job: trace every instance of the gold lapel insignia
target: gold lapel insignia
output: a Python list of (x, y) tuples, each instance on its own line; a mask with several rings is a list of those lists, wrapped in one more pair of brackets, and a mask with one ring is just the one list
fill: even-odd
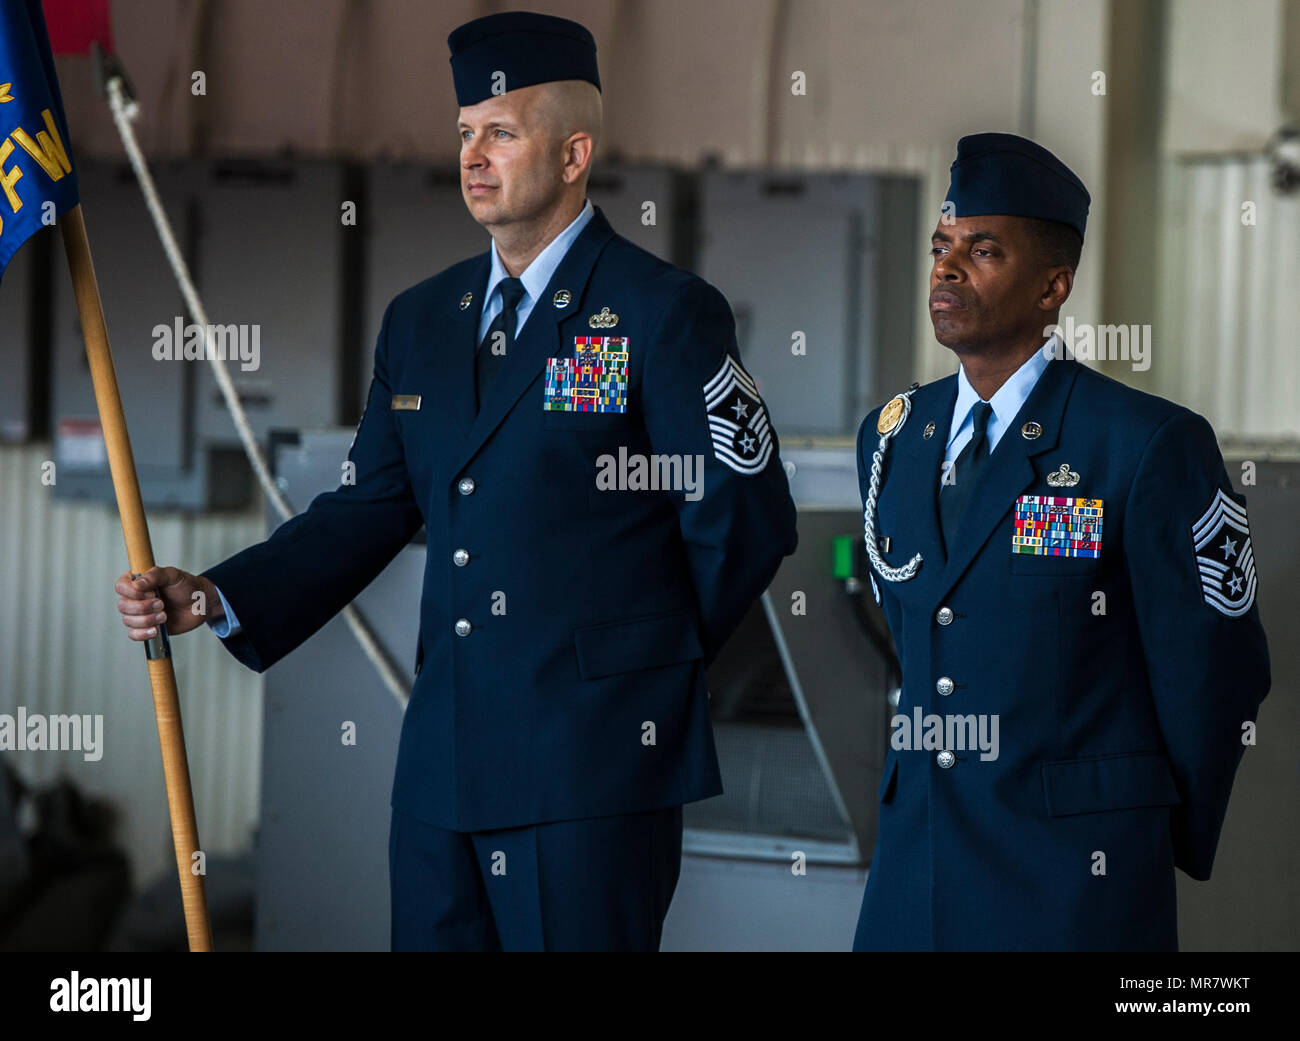
[(620, 316), (611, 313), (609, 307), (606, 306), (601, 309), (600, 313), (591, 315), (588, 320), (590, 328), (611, 328), (617, 325)]
[(568, 306), (571, 301), (571, 293), (567, 290), (559, 290), (553, 296), (553, 303), (556, 308), (563, 308)]
[(405, 410), (416, 411), (420, 410), (422, 400), (421, 395), (416, 394), (412, 395), (408, 394), (392, 394), (390, 410)]
[(1052, 487), (1075, 487), (1081, 479), (1079, 473), (1070, 470), (1068, 463), (1063, 463), (1059, 470), (1048, 474), (1047, 483)]
[(473, 298), (472, 292), (466, 292), (459, 301), (459, 309), (463, 311), (469, 307)]
[(923, 434), (923, 439), (927, 440), (931, 438), (935, 431), (936, 427), (935, 423), (931, 420), (924, 429)]
[(1024, 423), (1021, 429), (1022, 436), (1027, 440), (1034, 440), (1041, 436), (1043, 429), (1040, 423), (1033, 421)]

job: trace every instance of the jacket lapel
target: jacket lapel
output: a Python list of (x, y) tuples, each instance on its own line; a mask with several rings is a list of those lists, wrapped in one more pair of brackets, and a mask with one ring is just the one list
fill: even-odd
[(459, 305), (464, 295), (458, 295), (445, 314), (443, 322), (434, 324), (433, 328), (448, 328), (449, 334), (445, 357), (445, 386), (453, 389), (449, 401), (450, 410), (463, 435), (468, 434), (475, 419), (475, 357), (478, 344), (478, 326), (484, 305), (488, 279), (491, 268), (491, 255), (488, 251), (478, 258), (479, 262), (463, 285), (454, 287), (462, 294), (471, 294), (469, 306), (463, 308)]
[[(937, 492), (946, 442), (957, 391), (956, 377), (949, 377), (950, 386), (936, 394), (929, 407), (915, 406), (905, 427), (895, 436), (886, 456), (886, 473), (882, 488), (898, 494), (892, 510), (894, 531), (882, 530), (878, 534), (891, 537), (891, 561), (896, 564), (904, 562), (918, 551), (922, 556), (922, 565), (914, 581), (920, 589), (941, 576), (945, 559), (937, 509)], [(924, 430), (933, 421), (934, 433), (928, 438), (924, 438)]]
[[(480, 448), (543, 369), (547, 358), (555, 355), (559, 339), (557, 325), (580, 310), (588, 281), (597, 259), (615, 233), (599, 207), (594, 207), (593, 215), (557, 267), (550, 281), (534, 305), (506, 361), (504, 369), (492, 385), (477, 415), (468, 426), (468, 433), (461, 450), (458, 466), (463, 466)], [(475, 342), (471, 347), (465, 372), (469, 387), (473, 388)], [(569, 291), (569, 302), (562, 307), (553, 302), (554, 294), (561, 289)], [(473, 409), (473, 391), (468, 396), (470, 413)], [(540, 411), (542, 404), (539, 398), (535, 406)]]
[[(986, 469), (959, 519), (955, 539), (950, 549), (937, 595), (945, 595), (956, 583), (1017, 499), (1036, 478), (1032, 457), (1057, 447), (1067, 399), (1077, 374), (1078, 362), (1066, 360), (1052, 360), (993, 451)], [(1038, 437), (1030, 439), (1023, 436), (1022, 427), (1029, 422), (1037, 422), (1043, 430)], [(1009, 541), (1005, 551), (1010, 552)]]

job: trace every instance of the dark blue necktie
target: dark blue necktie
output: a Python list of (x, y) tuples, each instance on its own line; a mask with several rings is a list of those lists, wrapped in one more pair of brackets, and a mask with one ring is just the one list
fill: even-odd
[(962, 512), (990, 457), (987, 442), (986, 431), (992, 408), (988, 402), (980, 401), (971, 407), (974, 427), (972, 437), (955, 462), (952, 474), (952, 483), (945, 482), (940, 488), (940, 517), (945, 546), (950, 548), (956, 536), (956, 528)]
[[(491, 384), (503, 369), (510, 350), (514, 344), (517, 317), (516, 308), (525, 291), (522, 281), (518, 278), (507, 277), (498, 284), (503, 303), (503, 309), (493, 320), (477, 350), (475, 370), (476, 378), (476, 409), (480, 408)], [(493, 351), (493, 343), (498, 334), (504, 334), (501, 354)]]

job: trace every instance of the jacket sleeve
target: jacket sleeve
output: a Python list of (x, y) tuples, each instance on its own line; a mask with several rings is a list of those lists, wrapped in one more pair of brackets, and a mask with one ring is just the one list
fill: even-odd
[(1158, 722), (1182, 802), (1171, 811), (1175, 864), (1194, 879), (1209, 879), (1235, 773), (1244, 751), (1243, 726), (1254, 718), (1271, 682), (1268, 650), (1254, 595), (1257, 578), (1243, 495), (1233, 493), (1212, 428), (1202, 417), (1182, 409), (1163, 423), (1145, 448), (1129, 497), (1122, 536), (1143, 650)]
[(672, 297), (651, 331), (642, 384), (642, 409), (654, 453), (697, 458), (703, 462), (699, 497), (673, 494), (699, 608), (706, 661), (711, 661), (777, 572), (781, 559), (796, 550), (796, 512), (779, 454), (779, 442), (757, 390), (740, 363), (732, 311), (720, 291), (694, 277)]
[(347, 457), (355, 466), (355, 482), (317, 496), (305, 512), (283, 523), (269, 538), (204, 571), (237, 613), (241, 629), (222, 643), (240, 662), (260, 673), (303, 643), (362, 591), (384, 569), (420, 528), (422, 517), (411, 488), (401, 442), (390, 407), (392, 393), (388, 377), (388, 331), (392, 308), (391, 303), (381, 326), (372, 381), (363, 415)]

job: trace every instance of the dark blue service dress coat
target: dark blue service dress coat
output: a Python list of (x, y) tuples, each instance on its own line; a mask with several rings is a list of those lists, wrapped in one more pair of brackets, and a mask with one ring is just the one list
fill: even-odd
[[(890, 747), (881, 781), (879, 828), (855, 943), (856, 950), (1177, 949), (1174, 867), (1208, 880), (1233, 778), (1271, 673), (1254, 593), (1258, 579), (1243, 496), (1233, 492), (1211, 426), (1188, 409), (1127, 387), (1069, 359), (1052, 360), (990, 457), (945, 554), (936, 499), (957, 384), (955, 375), (915, 390), (910, 415), (886, 448), (875, 534), (890, 541), (883, 563), (896, 568), (919, 551), (924, 561), (911, 580), (890, 582), (871, 569), (902, 662), (901, 716), (998, 718), (998, 758), (983, 759), (978, 748)], [(865, 503), (878, 439), (876, 409), (858, 432), (859, 477)]]
[(321, 495), (267, 539), (205, 572), (229, 600), (243, 628), (225, 644), (245, 665), (262, 672), (302, 643), (359, 593), (425, 524), (428, 550), (420, 612), (420, 661), (402, 731), (392, 797), (395, 808), (439, 828), (474, 831), (667, 808), (722, 792), (708, 712), (705, 667), (796, 545), (795, 513), (774, 432), (756, 388), (738, 360), (732, 313), (718, 290), (616, 235), (598, 206), (528, 317), (476, 415), (473, 390), (477, 327), (490, 267), (489, 252), (457, 264), (395, 297), (383, 317), (368, 402), (349, 455), (357, 481)]

